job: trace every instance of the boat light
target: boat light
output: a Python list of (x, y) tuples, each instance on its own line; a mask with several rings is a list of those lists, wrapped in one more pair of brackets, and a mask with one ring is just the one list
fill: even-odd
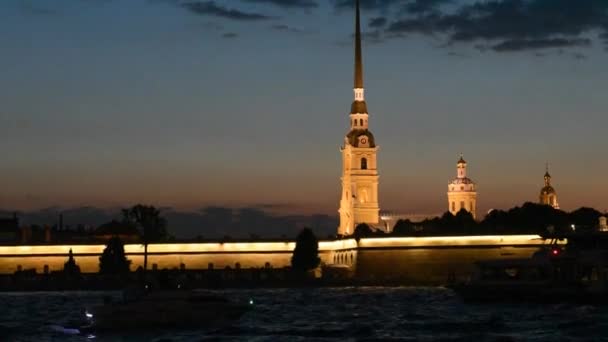
[(85, 312), (85, 316), (88, 318), (93, 318), (93, 314), (89, 313), (90, 312)]
[(253, 299), (250, 299), (249, 302), (250, 305), (253, 305), (254, 303)]

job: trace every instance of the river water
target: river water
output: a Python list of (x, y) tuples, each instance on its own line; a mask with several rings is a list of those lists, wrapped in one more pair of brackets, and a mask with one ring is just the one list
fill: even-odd
[(218, 330), (164, 331), (117, 334), (77, 335), (57, 331), (57, 326), (69, 327), (81, 317), (81, 308), (101, 303), (104, 295), (120, 295), (116, 293), (84, 292), (46, 293), (0, 293), (0, 341), (245, 341), (432, 341), (436, 340), (459, 341), (596, 341), (608, 338), (608, 307), (597, 306), (518, 304), (464, 304), (450, 289), (405, 287), (399, 288), (367, 287), (359, 288), (341, 288), (228, 290), (212, 291), (243, 303), (253, 302), (252, 310), (231, 326)]

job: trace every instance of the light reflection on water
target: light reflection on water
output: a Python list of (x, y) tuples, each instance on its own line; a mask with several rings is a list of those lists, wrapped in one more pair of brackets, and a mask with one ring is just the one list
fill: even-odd
[(463, 304), (452, 291), (441, 288), (392, 288), (369, 287), (363, 288), (271, 289), (212, 291), (243, 303), (253, 302), (253, 310), (232, 326), (215, 331), (201, 329), (188, 331), (175, 330), (118, 334), (72, 335), (53, 331), (51, 325), (74, 326), (84, 314), (83, 308), (101, 303), (104, 295), (120, 296), (118, 293), (86, 292), (45, 293), (0, 293), (0, 336), (2, 341), (45, 341), (50, 340), (73, 341), (235, 341), (370, 341), (391, 339), (406, 340), (432, 340), (441, 339), (465, 341), (576, 340), (594, 341), (604, 338), (608, 332), (608, 308), (591, 306), (519, 304), (479, 305)]

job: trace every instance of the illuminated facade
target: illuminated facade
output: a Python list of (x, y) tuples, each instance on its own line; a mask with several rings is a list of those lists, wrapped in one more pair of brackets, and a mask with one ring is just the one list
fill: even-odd
[(344, 144), (341, 148), (342, 158), (342, 190), (339, 213), (340, 217), (340, 225), (338, 229), (338, 235), (351, 235), (358, 224), (365, 223), (375, 228), (379, 223), (378, 183), (377, 156), (378, 147), (368, 125), (368, 113), (364, 95), (361, 38), (359, 1), (356, 0), (355, 58), (354, 93), (354, 100), (351, 106), (350, 117), (350, 130), (344, 139)]
[(473, 218), (476, 218), (476, 209), (477, 199), (476, 184), (471, 179), (467, 177), (467, 164), (461, 154), (461, 156), (457, 163), (457, 177), (448, 184), (448, 190), (447, 194), (448, 200), (448, 208), (449, 212), (455, 215), (462, 209), (464, 209), (472, 214)]
[(557, 199), (557, 194), (555, 190), (551, 184), (551, 176), (549, 173), (548, 166), (547, 164), (546, 171), (544, 178), (544, 187), (541, 189), (539, 197), (539, 203), (542, 204), (549, 205), (556, 209), (559, 209), (559, 205)]

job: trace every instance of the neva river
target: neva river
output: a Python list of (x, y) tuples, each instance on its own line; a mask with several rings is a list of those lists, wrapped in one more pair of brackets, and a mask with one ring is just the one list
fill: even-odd
[(83, 292), (59, 293), (0, 293), (0, 341), (245, 341), (421, 341), (430, 340), (467, 341), (595, 341), (606, 339), (608, 335), (608, 307), (561, 305), (506, 304), (494, 305), (465, 304), (450, 290), (442, 288), (391, 288), (369, 287), (363, 288), (271, 289), (213, 291), (238, 301), (247, 302), (253, 299), (253, 309), (233, 326), (217, 331), (194, 330), (190, 331), (169, 331), (89, 336), (63, 334), (53, 330), (52, 325), (67, 326), (80, 318), (81, 308), (99, 303), (107, 293)]

